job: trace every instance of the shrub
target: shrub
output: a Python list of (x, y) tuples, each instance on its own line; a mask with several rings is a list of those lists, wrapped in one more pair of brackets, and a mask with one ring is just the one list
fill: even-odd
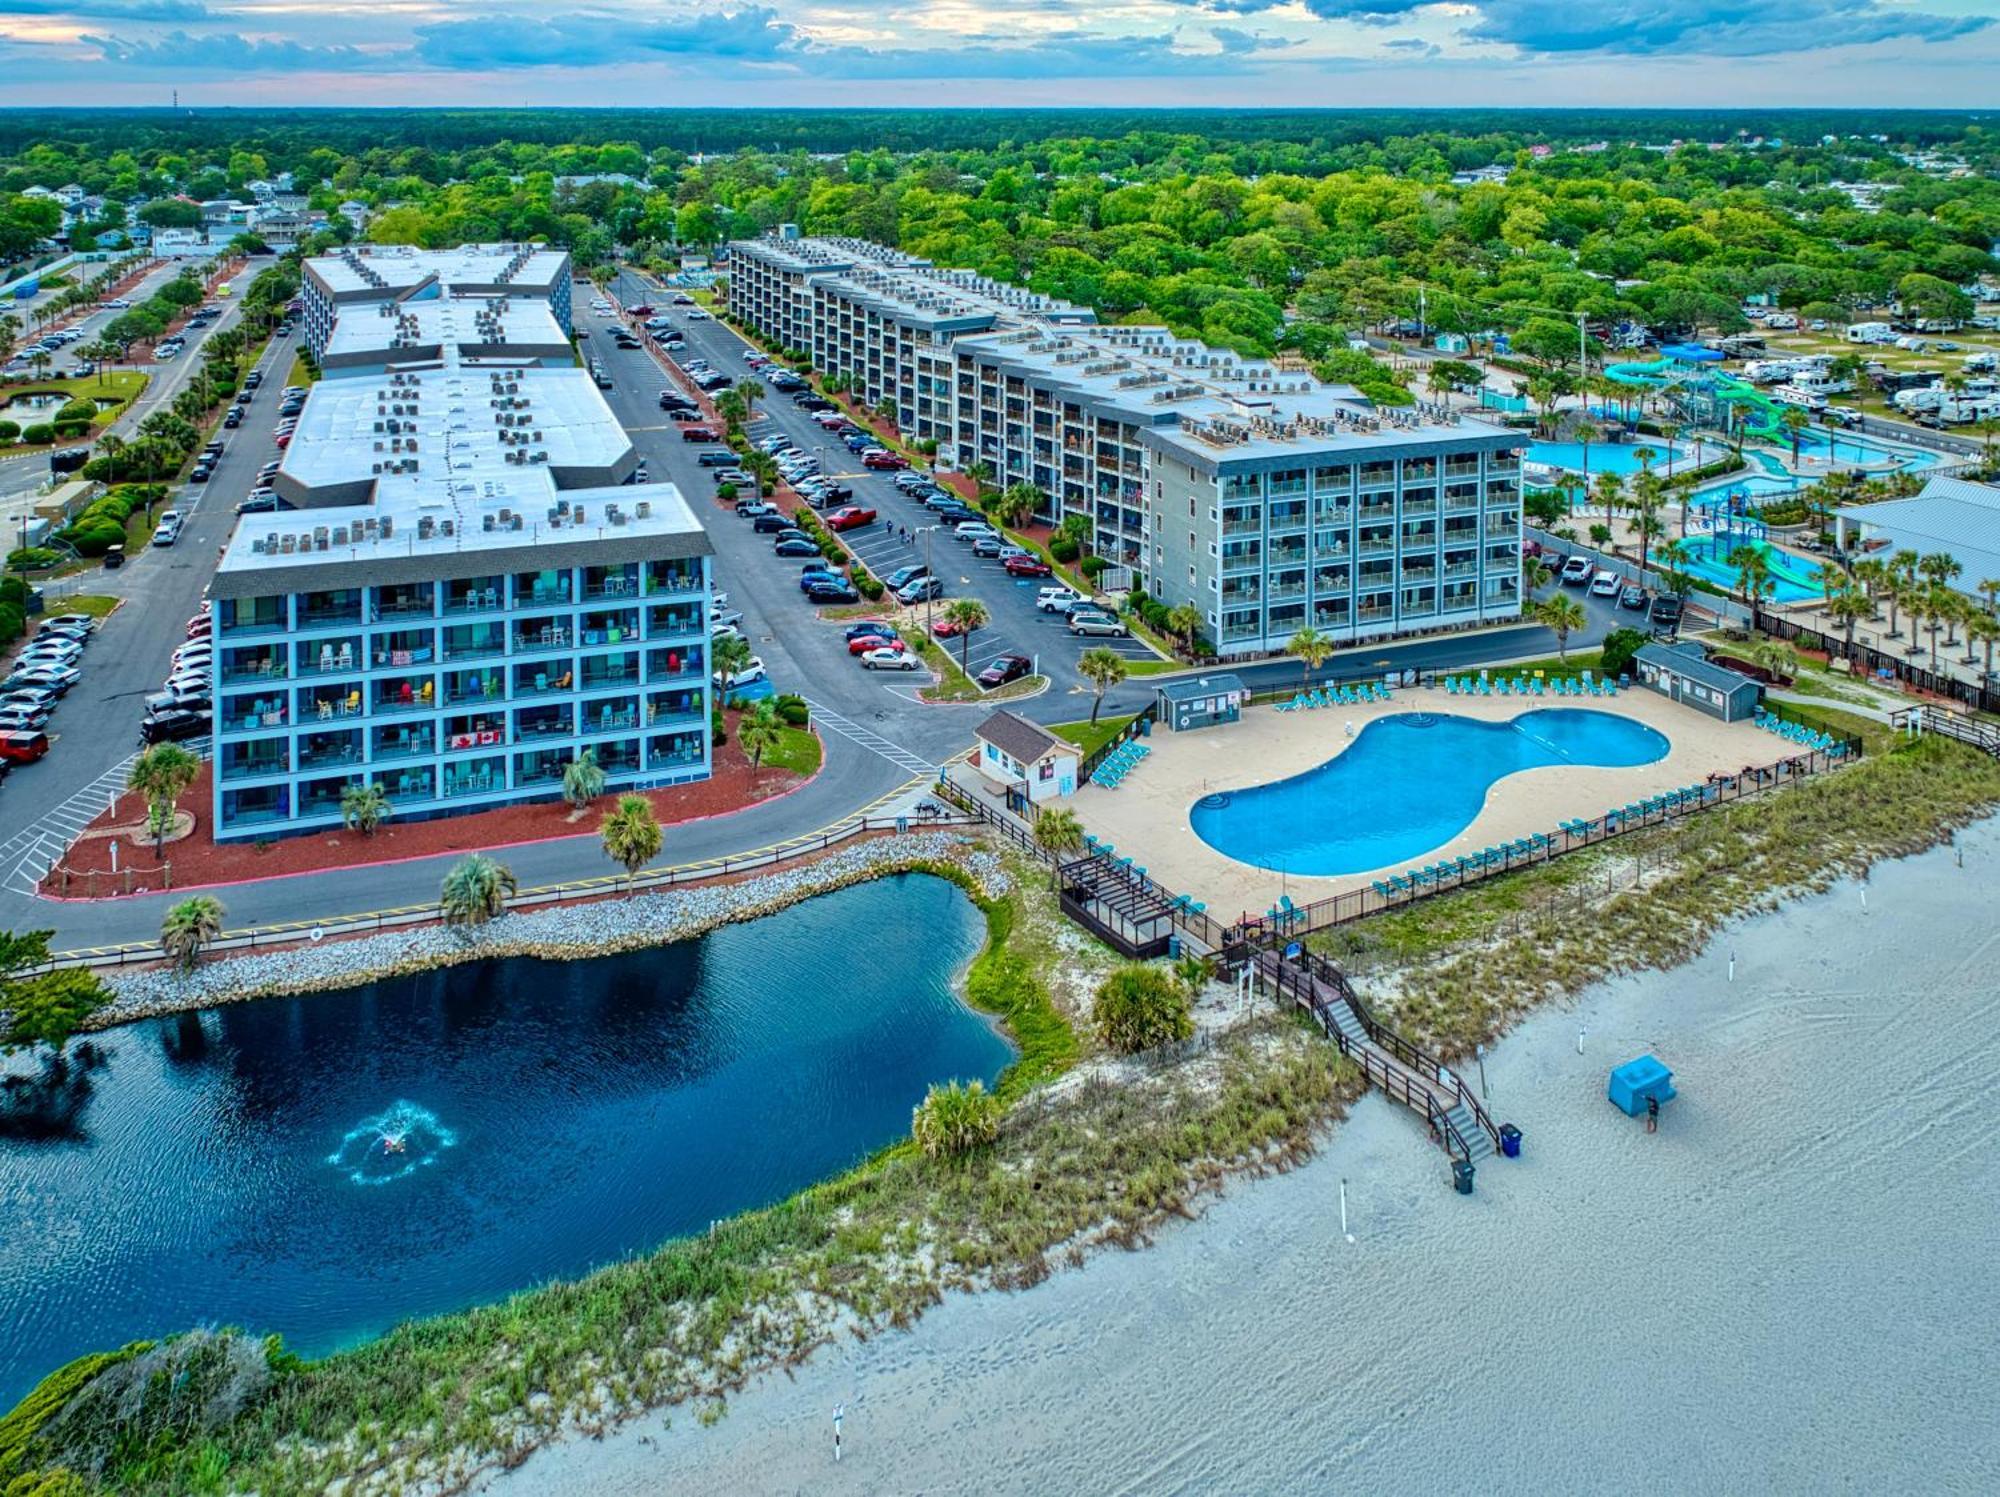
[(1101, 1042), (1122, 1053), (1133, 1054), (1193, 1035), (1190, 995), (1164, 968), (1136, 961), (1117, 968), (1098, 986), (1093, 1005), (1093, 1022)]
[(21, 430), (20, 424), (10, 420), (0, 420), (0, 442), (11, 442), (19, 437)]
[(774, 706), (781, 719), (789, 726), (796, 728), (804, 728), (808, 723), (810, 716), (810, 710), (804, 699), (795, 694), (781, 694), (774, 701)]
[(123, 544), (126, 538), (124, 525), (109, 521), (96, 521), (72, 527), (65, 534), (65, 540), (82, 556), (102, 556), (111, 546)]
[(862, 597), (871, 602), (880, 600), (884, 596), (885, 589), (882, 583), (863, 569), (857, 568), (852, 576), (855, 587)]
[(55, 435), (52, 423), (46, 422), (36, 422), (25, 427), (21, 434), (23, 442), (30, 444), (45, 444), (51, 441)]
[(1611, 631), (1603, 640), (1600, 669), (1603, 676), (1616, 677), (1629, 673), (1635, 653), (1648, 642), (1649, 635), (1637, 628), (1623, 627)]
[(50, 548), (36, 546), (11, 551), (6, 560), (7, 568), (19, 571), (29, 571), (44, 570), (56, 566), (61, 560), (60, 553)]
[(737, 497), (737, 486), (733, 483), (723, 483), (717, 490), (717, 498), (726, 503), (733, 502)]
[(25, 630), (25, 612), (19, 605), (11, 602), (0, 603), (0, 641), (10, 641), (20, 636)]
[(726, 723), (720, 708), (712, 709), (712, 746), (719, 749), (726, 744), (728, 739)]
[(86, 437), (91, 429), (89, 422), (57, 421), (53, 427), (55, 439), (71, 441)]
[(1097, 556), (1089, 556), (1083, 558), (1080, 563), (1080, 569), (1086, 578), (1094, 580), (1110, 567), (1107, 559)]
[(956, 1080), (944, 1085), (932, 1084), (924, 1100), (913, 1111), (912, 1136), (924, 1153), (931, 1158), (957, 1158), (993, 1142), (998, 1135), (1002, 1113), (1000, 1101), (977, 1079), (962, 1087)]
[(1068, 564), (1075, 562), (1080, 554), (1080, 546), (1073, 538), (1059, 535), (1051, 540), (1048, 547), (1051, 558), (1057, 563)]
[(73, 398), (65, 403), (54, 415), (53, 420), (58, 425), (79, 422), (87, 424), (96, 418), (97, 408), (92, 400)]

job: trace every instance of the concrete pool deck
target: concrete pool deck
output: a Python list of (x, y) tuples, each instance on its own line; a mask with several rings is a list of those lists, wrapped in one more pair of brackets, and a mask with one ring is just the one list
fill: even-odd
[[(1157, 731), (1145, 741), (1152, 751), (1117, 790), (1086, 784), (1073, 799), (1073, 807), (1086, 830), (1144, 866), (1155, 881), (1208, 903), (1210, 914), (1226, 921), (1272, 907), (1282, 891), (1299, 904), (1362, 887), (1389, 873), (1554, 829), (1565, 819), (1597, 817), (1609, 808), (1783, 758), (1786, 741), (1746, 723), (1726, 724), (1638, 687), (1607, 699), (1463, 697), (1439, 689), (1401, 688), (1390, 703), (1282, 712), (1266, 705), (1251, 708), (1237, 725), (1174, 734)], [(1214, 850), (1191, 829), (1190, 811), (1203, 795), (1287, 779), (1335, 758), (1355, 740), (1344, 731), (1396, 713), (1428, 712), (1501, 722), (1536, 708), (1575, 707), (1614, 713), (1656, 728), (1672, 746), (1659, 762), (1631, 768), (1556, 765), (1513, 773), (1490, 787), (1481, 812), (1458, 838), (1394, 865), (1331, 877), (1287, 877), (1243, 863)]]

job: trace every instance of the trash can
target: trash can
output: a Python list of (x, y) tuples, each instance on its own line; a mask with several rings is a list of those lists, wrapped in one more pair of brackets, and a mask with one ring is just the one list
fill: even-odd
[(1503, 1157), (1516, 1158), (1520, 1157), (1522, 1132), (1514, 1125), (1507, 1123), (1501, 1125), (1498, 1131)]
[(1469, 1195), (1473, 1193), (1475, 1169), (1470, 1160), (1458, 1159), (1453, 1162), (1454, 1189), (1461, 1195)]
[(1181, 939), (1177, 932), (1171, 932), (1168, 937), (1167, 953), (1169, 960), (1178, 960), (1182, 954)]
[(1149, 737), (1152, 724), (1152, 718), (1141, 717), (1138, 723), (1138, 736), (1143, 737)]

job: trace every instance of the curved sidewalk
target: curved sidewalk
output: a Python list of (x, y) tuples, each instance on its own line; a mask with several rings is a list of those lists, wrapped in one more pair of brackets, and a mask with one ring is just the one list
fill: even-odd
[[(734, 813), (664, 827), (663, 857), (678, 867), (755, 854), (789, 842), (812, 838), (915, 786), (910, 772), (837, 735), (824, 735), (826, 761), (820, 775), (793, 793)], [(295, 926), (301, 929), (434, 904), (444, 872), (471, 849), (436, 856), (208, 887), (225, 904), (229, 928)], [(186, 893), (171, 892), (92, 901), (34, 899), (12, 892), (0, 893), (0, 922), (15, 930), (54, 929), (51, 947), (62, 952), (155, 941), (164, 912)], [(578, 835), (511, 847), (502, 854), (524, 890), (558, 884), (601, 883), (614, 873), (593, 830)]]

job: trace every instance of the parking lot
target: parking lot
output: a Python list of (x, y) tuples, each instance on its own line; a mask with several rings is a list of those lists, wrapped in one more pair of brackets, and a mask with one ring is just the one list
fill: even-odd
[[(873, 575), (885, 579), (903, 566), (929, 564), (945, 586), (945, 596), (930, 607), (934, 619), (952, 598), (976, 597), (988, 611), (990, 623), (973, 633), (964, 657), (972, 675), (1007, 653), (1027, 655), (1057, 692), (1085, 695), (1095, 690), (1076, 673), (1076, 661), (1085, 649), (1101, 645), (1134, 662), (1157, 658), (1146, 644), (1128, 637), (1072, 636), (1060, 614), (1037, 611), (1036, 592), (1052, 580), (1009, 576), (998, 560), (974, 558), (969, 544), (950, 534), (923, 505), (896, 489), (893, 472), (872, 471), (786, 394), (771, 389), (745, 429), (755, 443), (779, 434), (819, 460), (821, 473), (854, 490), (850, 502), (877, 511), (876, 523), (844, 532), (843, 540)], [(625, 306), (649, 302), (669, 317), (687, 346), (673, 357), (682, 365), (701, 358), (718, 371), (745, 378), (754, 373), (744, 357), (751, 346), (718, 321), (690, 319), (687, 308), (662, 305), (666, 298), (627, 273), (616, 288)], [(578, 320), (594, 330), (587, 340), (620, 385), (649, 378), (641, 372), (656, 356), (645, 350), (614, 351), (605, 331), (613, 321), (585, 315)], [(651, 466), (679, 484), (701, 514), (716, 489), (713, 474), (700, 468), (693, 451), (676, 460), (670, 449)], [(738, 548), (724, 543), (734, 526), (719, 529), (719, 549), (730, 559)], [(735, 606), (744, 606), (745, 590), (724, 579)], [(787, 586), (794, 586), (798, 565), (783, 562)], [(958, 640), (939, 640), (958, 659)], [(779, 620), (753, 616), (752, 623), (770, 626)], [(634, 428), (661, 428), (652, 420)]]

